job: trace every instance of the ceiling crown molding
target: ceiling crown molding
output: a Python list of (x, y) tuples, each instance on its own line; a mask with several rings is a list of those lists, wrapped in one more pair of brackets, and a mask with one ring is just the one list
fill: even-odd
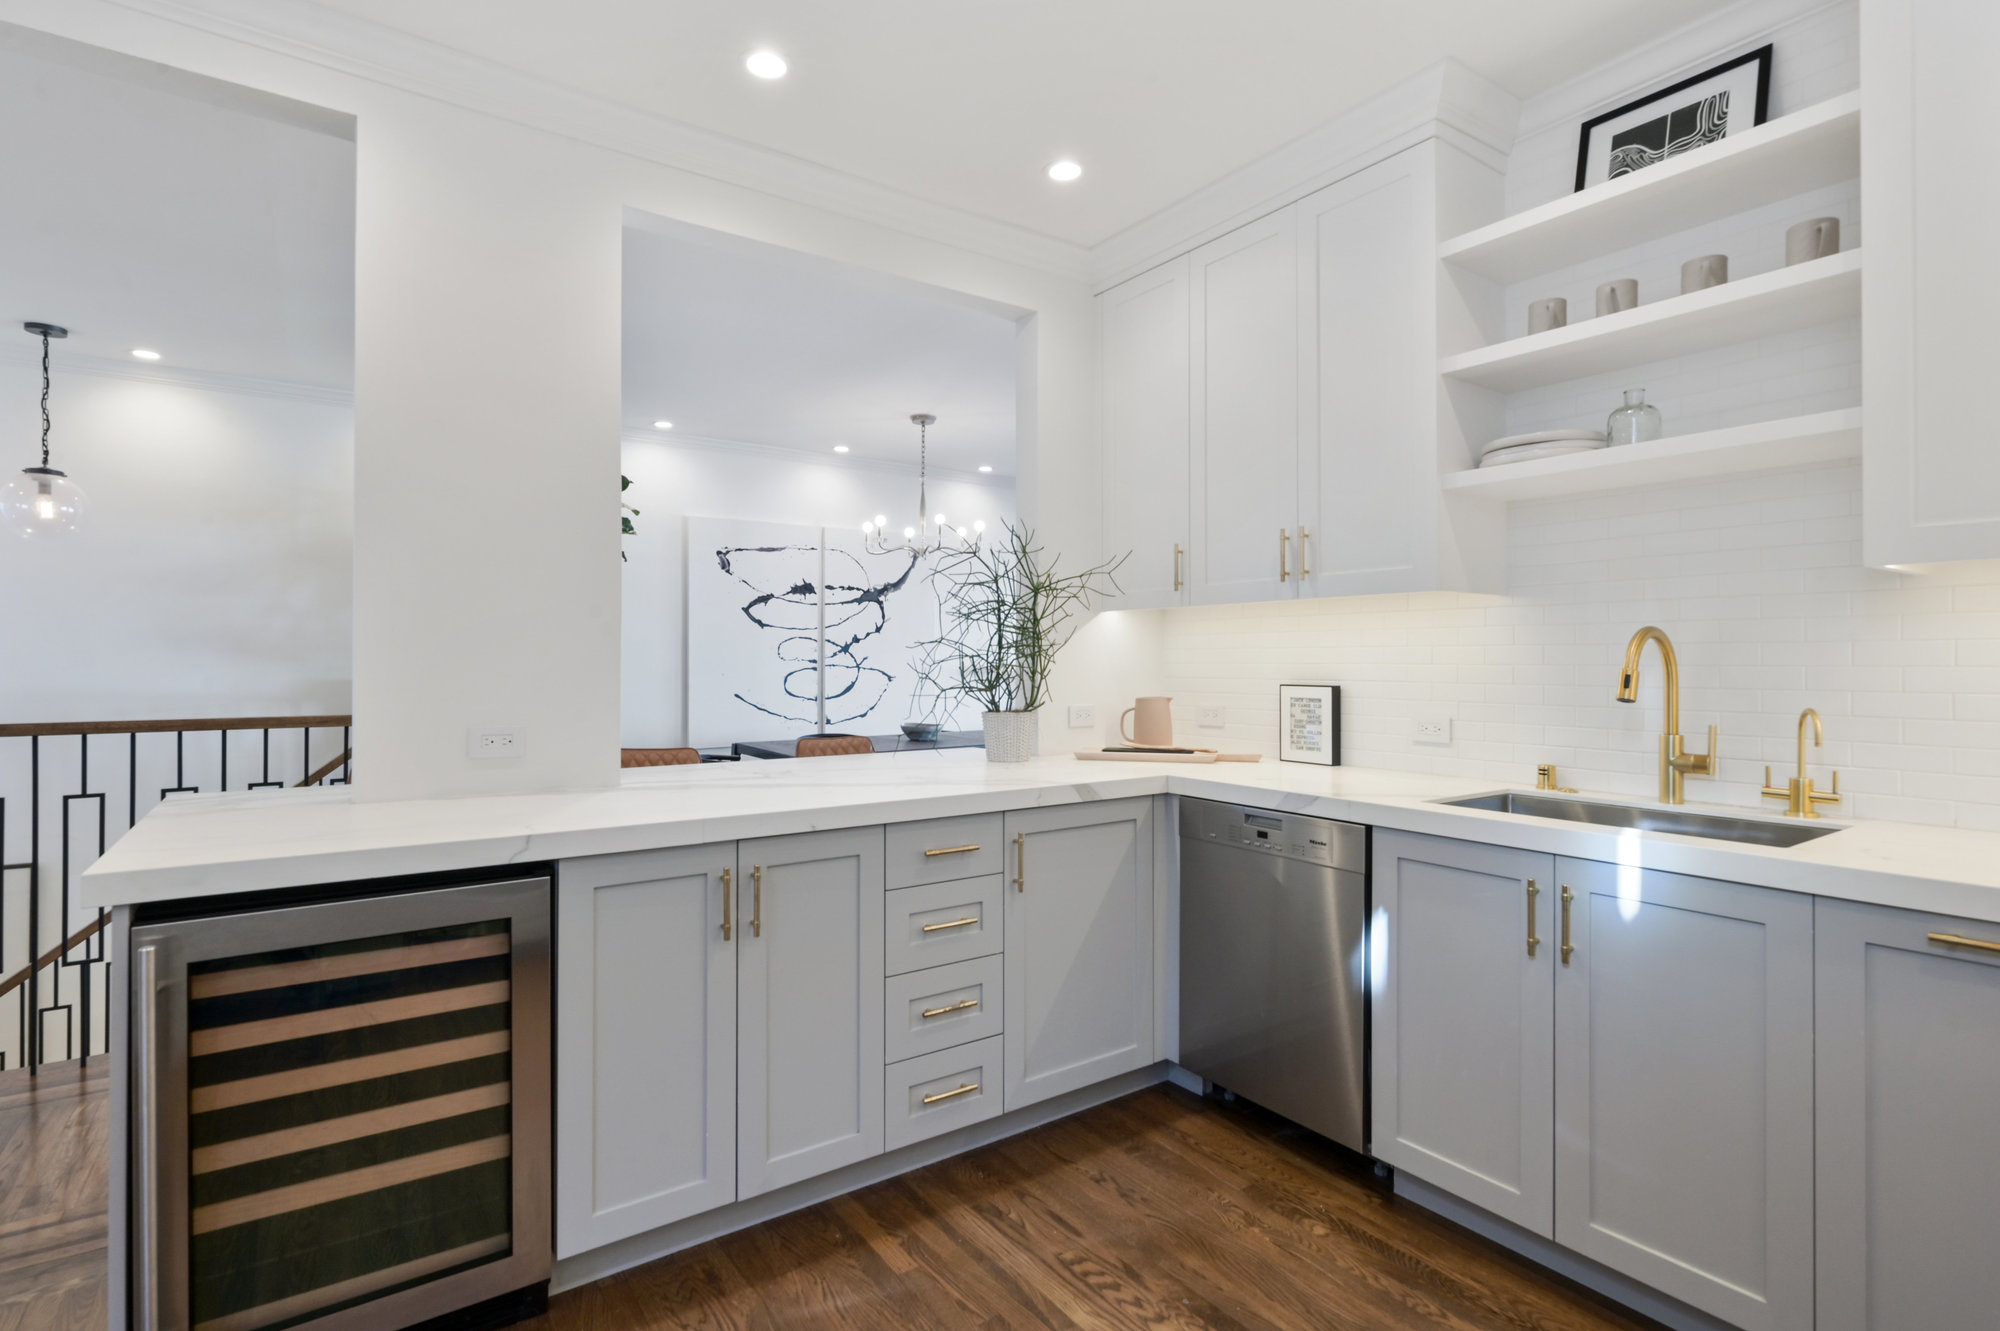
[[(80, 375), (350, 408), (355, 400), (352, 390), (224, 372), (181, 368), (122, 359), (65, 352), (51, 364), (53, 376)], [(0, 365), (40, 368), (40, 347), (11, 345), (0, 346)]]
[(1521, 107), (1518, 99), (1457, 61), (1447, 59), (1396, 85), (1329, 122), (1100, 243), (1091, 252), (1093, 289), (1100, 291), (1260, 217), (1265, 216), (1372, 163), (1432, 137), (1443, 137), (1503, 170), (1514, 140)]
[[(862, 470), (914, 479), (921, 474), (917, 464), (855, 455), (832, 457), (820, 450), (726, 439), (678, 432), (670, 435), (628, 430), (621, 433), (622, 444), (703, 451), (738, 457), (757, 457), (791, 463), (804, 463), (847, 471)], [(928, 467), (928, 477), (1012, 492), (1016, 483), (1013, 475), (981, 474), (933, 464)]]
[(302, 0), (105, 0), (111, 4), (355, 77), (651, 162), (867, 222), (915, 237), (1081, 282), (1091, 271), (1086, 248), (1035, 231), (945, 205), (815, 163), (564, 87), (460, 51)]

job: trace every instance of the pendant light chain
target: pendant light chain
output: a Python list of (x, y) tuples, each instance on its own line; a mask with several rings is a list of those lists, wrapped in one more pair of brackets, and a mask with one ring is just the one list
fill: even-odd
[(42, 348), (42, 389), (40, 402), (41, 412), (41, 467), (48, 468), (50, 455), (49, 442), (51, 423), (49, 406), (50, 388), (50, 334), (44, 330), (41, 334)]

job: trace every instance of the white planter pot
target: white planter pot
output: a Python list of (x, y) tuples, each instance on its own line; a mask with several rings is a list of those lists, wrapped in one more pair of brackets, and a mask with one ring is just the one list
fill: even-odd
[(982, 713), (986, 757), (989, 762), (1025, 762), (1038, 753), (1038, 711), (1002, 711)]

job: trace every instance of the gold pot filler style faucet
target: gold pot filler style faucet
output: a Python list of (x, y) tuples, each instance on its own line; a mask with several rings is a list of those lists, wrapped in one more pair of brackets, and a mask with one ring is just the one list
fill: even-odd
[(1814, 791), (1812, 779), (1807, 775), (1806, 754), (1806, 733), (1809, 721), (1812, 729), (1814, 747), (1821, 747), (1823, 743), (1823, 726), (1816, 710), (1810, 707), (1801, 712), (1798, 727), (1797, 773), (1784, 788), (1773, 787), (1770, 766), (1766, 766), (1763, 796), (1788, 800), (1786, 815), (1813, 820), (1820, 816), (1814, 806), (1819, 803), (1839, 803), (1841, 798), (1838, 785), (1839, 775), (1837, 770), (1833, 773), (1831, 792)]
[(1709, 726), (1709, 752), (1701, 754), (1686, 753), (1679, 727), (1678, 666), (1675, 651), (1666, 633), (1654, 625), (1640, 628), (1628, 642), (1616, 699), (1621, 703), (1637, 702), (1640, 658), (1648, 640), (1657, 643), (1664, 667), (1664, 731), (1660, 740), (1660, 801), (1670, 804), (1683, 804), (1683, 782), (1687, 775), (1713, 776), (1716, 768), (1717, 726)]

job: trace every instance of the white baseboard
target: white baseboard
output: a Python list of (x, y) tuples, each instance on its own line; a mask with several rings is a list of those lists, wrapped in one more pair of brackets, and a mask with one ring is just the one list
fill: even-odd
[(1394, 1174), (1394, 1193), (1626, 1307), (1677, 1331), (1738, 1331), (1734, 1327), (1489, 1212), (1426, 1183), (1399, 1169)]
[[(1186, 1087), (1188, 1074), (1170, 1064), (1158, 1063), (884, 1155), (558, 1261), (551, 1282), (552, 1293), (575, 1288), (630, 1268), (951, 1157), (1170, 1079)], [(1200, 1090), (1198, 1077), (1192, 1089)]]

